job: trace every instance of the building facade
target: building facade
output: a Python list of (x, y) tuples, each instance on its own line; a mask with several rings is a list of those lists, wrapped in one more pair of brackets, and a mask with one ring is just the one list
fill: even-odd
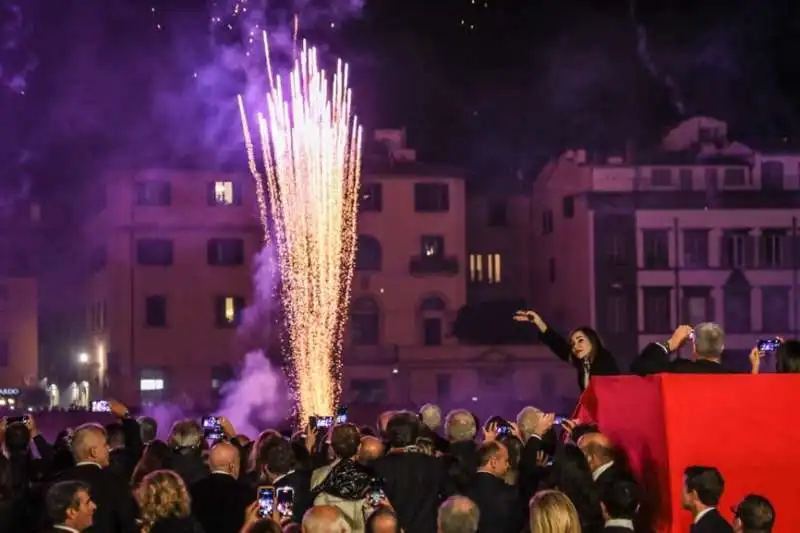
[(798, 314), (798, 277), (800, 273), (800, 235), (798, 227), (800, 188), (797, 172), (800, 154), (761, 153), (727, 139), (727, 125), (708, 117), (698, 117), (685, 121), (669, 133), (659, 149), (644, 157), (614, 157), (595, 163), (581, 150), (568, 152), (544, 169), (534, 186), (538, 226), (535, 248), (548, 251), (534, 257), (534, 279), (540, 280), (538, 290), (548, 303), (540, 309), (561, 325), (594, 324), (625, 365), (649, 342), (666, 339), (677, 326), (715, 320), (726, 328), (726, 363), (733, 368), (747, 368), (747, 354), (759, 338), (796, 337), (800, 322)]
[(38, 383), (38, 332), (36, 279), (32, 278), (8, 278), (0, 279), (0, 389), (10, 389), (35, 388)]

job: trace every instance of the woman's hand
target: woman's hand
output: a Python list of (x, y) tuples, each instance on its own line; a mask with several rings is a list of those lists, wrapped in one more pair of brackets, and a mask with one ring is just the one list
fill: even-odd
[(540, 315), (532, 310), (527, 309), (523, 309), (516, 312), (513, 318), (515, 321), (522, 322), (529, 322), (534, 324), (542, 333), (546, 331), (548, 326), (542, 319)]

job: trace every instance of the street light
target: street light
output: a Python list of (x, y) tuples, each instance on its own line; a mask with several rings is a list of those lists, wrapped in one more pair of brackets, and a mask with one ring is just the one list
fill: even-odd
[(83, 352), (78, 355), (78, 360), (80, 364), (87, 364), (89, 361), (89, 355), (85, 352)]

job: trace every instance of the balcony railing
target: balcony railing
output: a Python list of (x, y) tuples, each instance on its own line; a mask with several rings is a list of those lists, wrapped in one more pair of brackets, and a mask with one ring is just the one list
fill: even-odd
[(397, 363), (399, 359), (398, 348), (396, 344), (386, 344), (382, 345), (369, 345), (361, 346), (355, 345), (345, 346), (342, 353), (342, 362), (346, 364), (355, 364), (368, 365), (373, 364), (380, 365)]
[(433, 275), (454, 276), (458, 274), (459, 270), (459, 263), (457, 257), (453, 256), (413, 256), (409, 262), (409, 273), (413, 276), (428, 276)]

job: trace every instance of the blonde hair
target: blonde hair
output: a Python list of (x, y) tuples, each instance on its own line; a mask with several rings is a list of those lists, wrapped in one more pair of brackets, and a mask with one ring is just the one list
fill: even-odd
[(156, 470), (143, 478), (136, 492), (136, 498), (140, 508), (140, 515), (142, 522), (142, 532), (147, 533), (157, 521), (168, 518), (181, 518), (190, 515), (190, 497), (186, 487), (181, 477), (171, 470)]
[(576, 508), (569, 498), (563, 492), (552, 490), (544, 490), (536, 493), (529, 503), (530, 517), (530, 533), (581, 533), (580, 520)]

